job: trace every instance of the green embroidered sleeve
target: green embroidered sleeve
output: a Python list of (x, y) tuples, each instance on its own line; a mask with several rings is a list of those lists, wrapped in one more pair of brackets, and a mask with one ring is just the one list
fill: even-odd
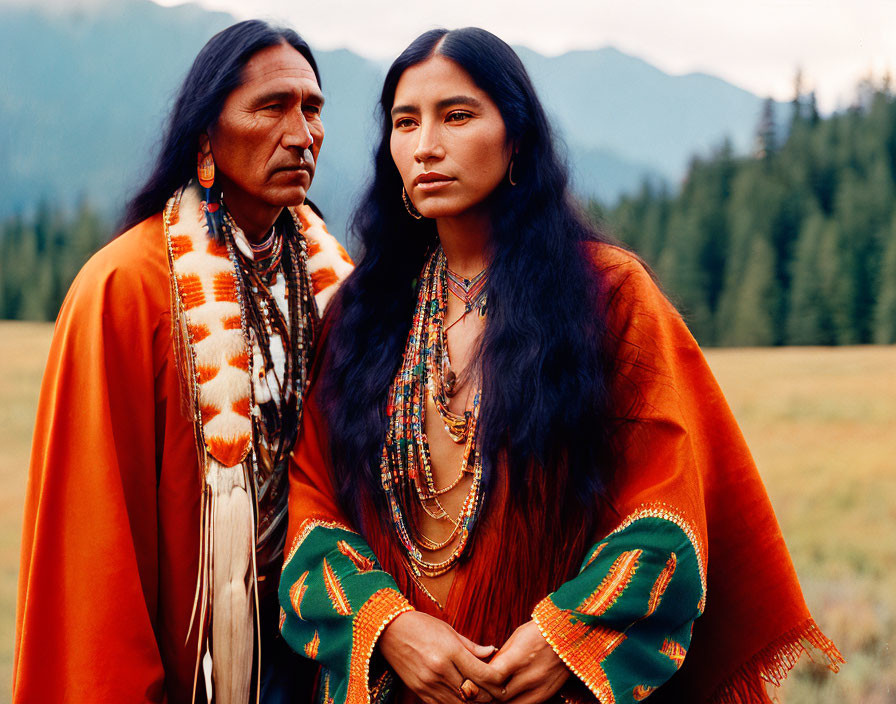
[(399, 614), (412, 608), (389, 574), (381, 570), (370, 548), (358, 534), (342, 524), (309, 519), (302, 526), (285, 561), (279, 588), (282, 635), (294, 650), (318, 661), (324, 669), (320, 690), (324, 704), (370, 704), (373, 692), (369, 683), (370, 662), (377, 639), (388, 624)]
[(691, 524), (665, 506), (651, 506), (633, 513), (612, 533), (590, 550), (578, 574), (535, 606), (533, 617), (550, 645), (582, 683), (602, 704), (641, 701), (662, 684), (682, 665), (690, 641), (693, 622), (702, 612), (705, 599), (705, 574), (704, 559)]

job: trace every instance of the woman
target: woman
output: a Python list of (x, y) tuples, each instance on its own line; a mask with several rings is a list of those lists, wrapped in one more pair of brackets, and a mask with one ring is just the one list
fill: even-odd
[(509, 46), (486, 31), (471, 29), (429, 31), (413, 42), (389, 69), (382, 94), (382, 138), (376, 155), (374, 179), (356, 219), (364, 254), (329, 309), (322, 352), (291, 474), (289, 553), (281, 581), (282, 633), (295, 649), (323, 663), (323, 701), (360, 703), (396, 690), (400, 701), (457, 702), (471, 698), (533, 704), (561, 695), (602, 701), (766, 701), (762, 679), (777, 681), (808, 643), (826, 652), (833, 667), (840, 659), (835, 647), (817, 630), (805, 606), (771, 509), (742, 438), (691, 335), (636, 257), (612, 245), (585, 222), (568, 197), (566, 172), (556, 153), (547, 121), (522, 64)]

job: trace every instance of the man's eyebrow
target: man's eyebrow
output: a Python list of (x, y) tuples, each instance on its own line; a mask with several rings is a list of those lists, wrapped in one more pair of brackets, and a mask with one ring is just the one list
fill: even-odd
[[(437, 101), (436, 105), (437, 109), (442, 110), (455, 105), (466, 105), (477, 108), (483, 107), (481, 101), (471, 96), (463, 95), (457, 95)], [(403, 113), (420, 114), (420, 107), (413, 105), (400, 105), (392, 108), (391, 113), (393, 117), (397, 114)]]
[(393, 107), (390, 113), (393, 117), (398, 114), (403, 113), (419, 114), (420, 112), (419, 107), (412, 105), (400, 105)]
[(439, 110), (444, 109), (456, 104), (463, 104), (478, 108), (482, 106), (482, 102), (473, 97), (465, 95), (457, 95), (438, 101), (436, 105)]
[(294, 97), (293, 93), (289, 91), (272, 91), (261, 94), (252, 100), (253, 105), (261, 106), (268, 103), (281, 102), (288, 100)]
[[(295, 99), (296, 93), (292, 91), (272, 91), (262, 94), (253, 100), (253, 105), (260, 106), (273, 102), (281, 102)], [(303, 102), (312, 103), (323, 106), (325, 99), (321, 93), (316, 91), (308, 94)]]

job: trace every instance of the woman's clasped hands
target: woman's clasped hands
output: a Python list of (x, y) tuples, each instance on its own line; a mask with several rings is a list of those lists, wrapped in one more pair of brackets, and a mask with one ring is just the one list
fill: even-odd
[(499, 650), (494, 645), (480, 646), (459, 634), (444, 621), (420, 612), (414, 611), (398, 615), (379, 638), (379, 649), (392, 668), (410, 690), (426, 704), (461, 704), (474, 701), (481, 703), (497, 701), (513, 704), (539, 704), (557, 693), (571, 673), (546, 641), (534, 620), (519, 626)]

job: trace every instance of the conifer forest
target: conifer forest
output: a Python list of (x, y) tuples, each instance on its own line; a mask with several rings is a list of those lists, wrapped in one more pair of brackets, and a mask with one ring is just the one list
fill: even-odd
[(665, 290), (680, 309), (700, 344), (716, 346), (834, 345), (896, 342), (896, 100), (888, 82), (878, 86), (863, 84), (856, 106), (821, 120), (812, 95), (795, 97), (787, 125), (775, 124), (769, 101), (757, 128), (755, 153), (749, 158), (735, 157), (728, 145), (722, 144), (710, 158), (694, 159), (677, 193), (645, 185), (637, 195), (623, 198), (614, 208), (605, 210), (593, 202), (588, 209), (617, 237), (637, 251), (654, 270)]

